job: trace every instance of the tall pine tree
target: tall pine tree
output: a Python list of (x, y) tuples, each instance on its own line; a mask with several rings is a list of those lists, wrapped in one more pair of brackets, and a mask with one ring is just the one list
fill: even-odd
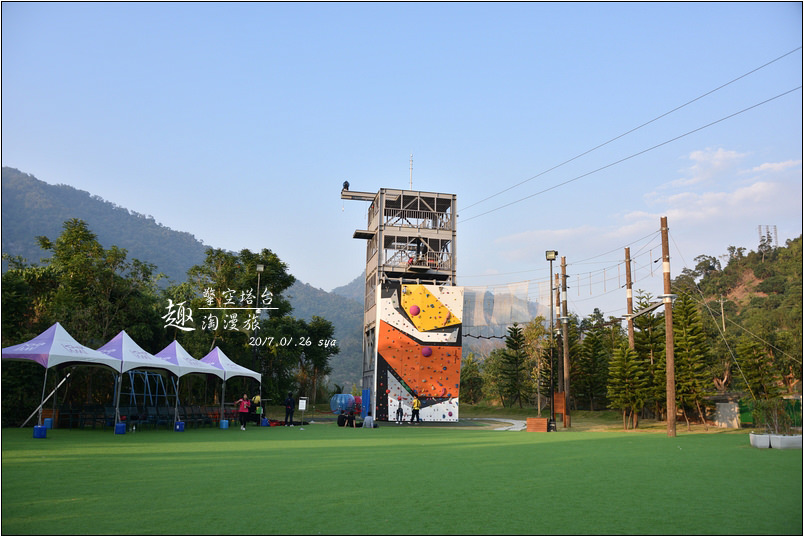
[(580, 350), (572, 384), (576, 400), (587, 402), (590, 410), (594, 410), (603, 403), (606, 395), (606, 384), (608, 373), (608, 360), (600, 333), (596, 330), (591, 330), (585, 334)]
[(638, 414), (642, 409), (649, 395), (649, 382), (648, 373), (643, 360), (641, 360), (635, 351), (623, 343), (614, 353), (609, 365), (607, 391), (609, 402), (609, 408), (620, 410), (623, 416), (623, 426), (626, 430), (630, 421), (635, 429), (638, 425)]
[(699, 312), (696, 305), (688, 294), (681, 294), (675, 304), (673, 311), (674, 349), (675, 361), (676, 397), (678, 407), (682, 409), (689, 430), (690, 426), (689, 415), (690, 411), (697, 411), (702, 422), (706, 427), (706, 416), (704, 411), (706, 402), (706, 397), (714, 393), (713, 377), (708, 352), (708, 348)]
[(528, 356), (526, 350), (526, 342), (522, 327), (515, 323), (509, 329), (505, 340), (506, 348), (501, 360), (502, 389), (511, 405), (518, 402), (521, 409), (524, 401), (528, 399), (530, 394), (528, 367)]
[[(665, 412), (666, 400), (665, 365), (664, 366), (665, 327), (664, 316), (654, 311), (642, 314), (634, 319), (635, 332), (634, 336), (635, 344), (635, 349), (638, 355), (645, 363), (648, 373), (650, 387), (646, 408), (652, 411), (656, 418), (661, 418)], [(637, 294), (636, 311), (646, 308), (653, 302), (653, 296), (649, 293), (639, 290)]]

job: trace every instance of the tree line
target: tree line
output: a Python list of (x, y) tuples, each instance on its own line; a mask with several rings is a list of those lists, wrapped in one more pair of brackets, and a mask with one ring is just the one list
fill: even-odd
[[(38, 245), (52, 256), (36, 267), (22, 258), (4, 256), (10, 267), (2, 276), (2, 347), (30, 340), (57, 321), (80, 343), (97, 349), (123, 329), (145, 350), (155, 354), (175, 339), (194, 357), (201, 358), (218, 345), (232, 361), (262, 374), (262, 398), (278, 405), (289, 391), (322, 401), (330, 393), (326, 377), (331, 371), (328, 359), (339, 352), (331, 322), (315, 315), (308, 321), (293, 317), (291, 305), (284, 295), (295, 280), (279, 257), (267, 248), (255, 253), (245, 249), (237, 253), (207, 247), (204, 262), (188, 269), (186, 282), (160, 287), (161, 275), (154, 264), (127, 257), (127, 250), (115, 246), (105, 249), (82, 219), (69, 219), (58, 238), (37, 237)], [(37, 363), (7, 362), (2, 367), (2, 417), (4, 426), (18, 423), (39, 404), (42, 387), (43, 370)], [(74, 367), (67, 383), (60, 391), (59, 403), (74, 406), (110, 403), (113, 376), (90, 367)], [(180, 397), (185, 404), (219, 404), (220, 380), (190, 374), (182, 379)], [(258, 393), (253, 380), (238, 377), (227, 382), (227, 393)], [(258, 312), (232, 308), (255, 307), (265, 307)], [(59, 375), (51, 375), (54, 385)]]
[[(719, 394), (739, 394), (748, 404), (801, 393), (802, 359), (802, 238), (787, 241), (784, 247), (773, 246), (769, 236), (763, 238), (757, 251), (746, 253), (744, 248), (729, 247), (725, 267), (716, 256), (699, 256), (693, 269), (684, 269), (672, 283), (672, 292), (677, 295), (673, 308), (673, 330), (676, 384), (676, 405), (689, 427), (691, 422), (705, 422), (713, 404), (712, 397)], [(620, 319), (606, 318), (597, 308), (586, 318), (570, 315), (567, 342), (562, 342), (560, 333), (551, 341), (544, 317), (537, 317), (527, 324), (510, 326), (504, 346), (482, 356), (465, 356), (461, 372), (461, 399), (465, 402), (536, 407), (540, 413), (548, 403), (551, 384), (558, 387), (564, 343), (568, 346), (570, 358), (570, 409), (596, 410), (613, 409), (622, 413), (624, 428), (637, 427), (640, 417), (666, 419), (665, 321), (663, 307), (635, 317), (633, 349)], [(648, 292), (639, 290), (636, 294), (635, 312), (648, 307), (656, 299)]]

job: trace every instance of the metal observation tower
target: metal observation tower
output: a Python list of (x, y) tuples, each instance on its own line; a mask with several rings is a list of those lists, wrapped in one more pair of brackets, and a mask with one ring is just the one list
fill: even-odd
[(452, 194), (382, 188), (376, 193), (351, 191), (346, 181), (340, 194), (342, 199), (370, 202), (365, 228), (355, 230), (353, 237), (366, 240), (366, 256), (362, 382), (365, 407), (379, 420), (395, 419), (400, 408), (406, 420), (412, 415), (414, 395), (420, 399), (420, 417), (426, 421), (457, 421), (463, 289), (455, 286), (456, 264), (456, 196)]

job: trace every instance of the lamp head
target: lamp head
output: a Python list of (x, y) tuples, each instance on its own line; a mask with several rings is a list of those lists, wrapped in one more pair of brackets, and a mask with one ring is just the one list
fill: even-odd
[(260, 264), (257, 264), (256, 267), (256, 271), (259, 272), (263, 272), (264, 268), (264, 265)]
[(545, 252), (546, 260), (551, 261), (555, 260), (557, 258), (558, 252), (559, 251), (553, 250), (548, 250)]

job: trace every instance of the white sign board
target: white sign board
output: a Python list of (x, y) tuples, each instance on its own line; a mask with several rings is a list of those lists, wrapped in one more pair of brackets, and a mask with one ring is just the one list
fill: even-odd
[(299, 410), (304, 411), (306, 410), (307, 404), (307, 399), (309, 399), (305, 397), (299, 399)]

